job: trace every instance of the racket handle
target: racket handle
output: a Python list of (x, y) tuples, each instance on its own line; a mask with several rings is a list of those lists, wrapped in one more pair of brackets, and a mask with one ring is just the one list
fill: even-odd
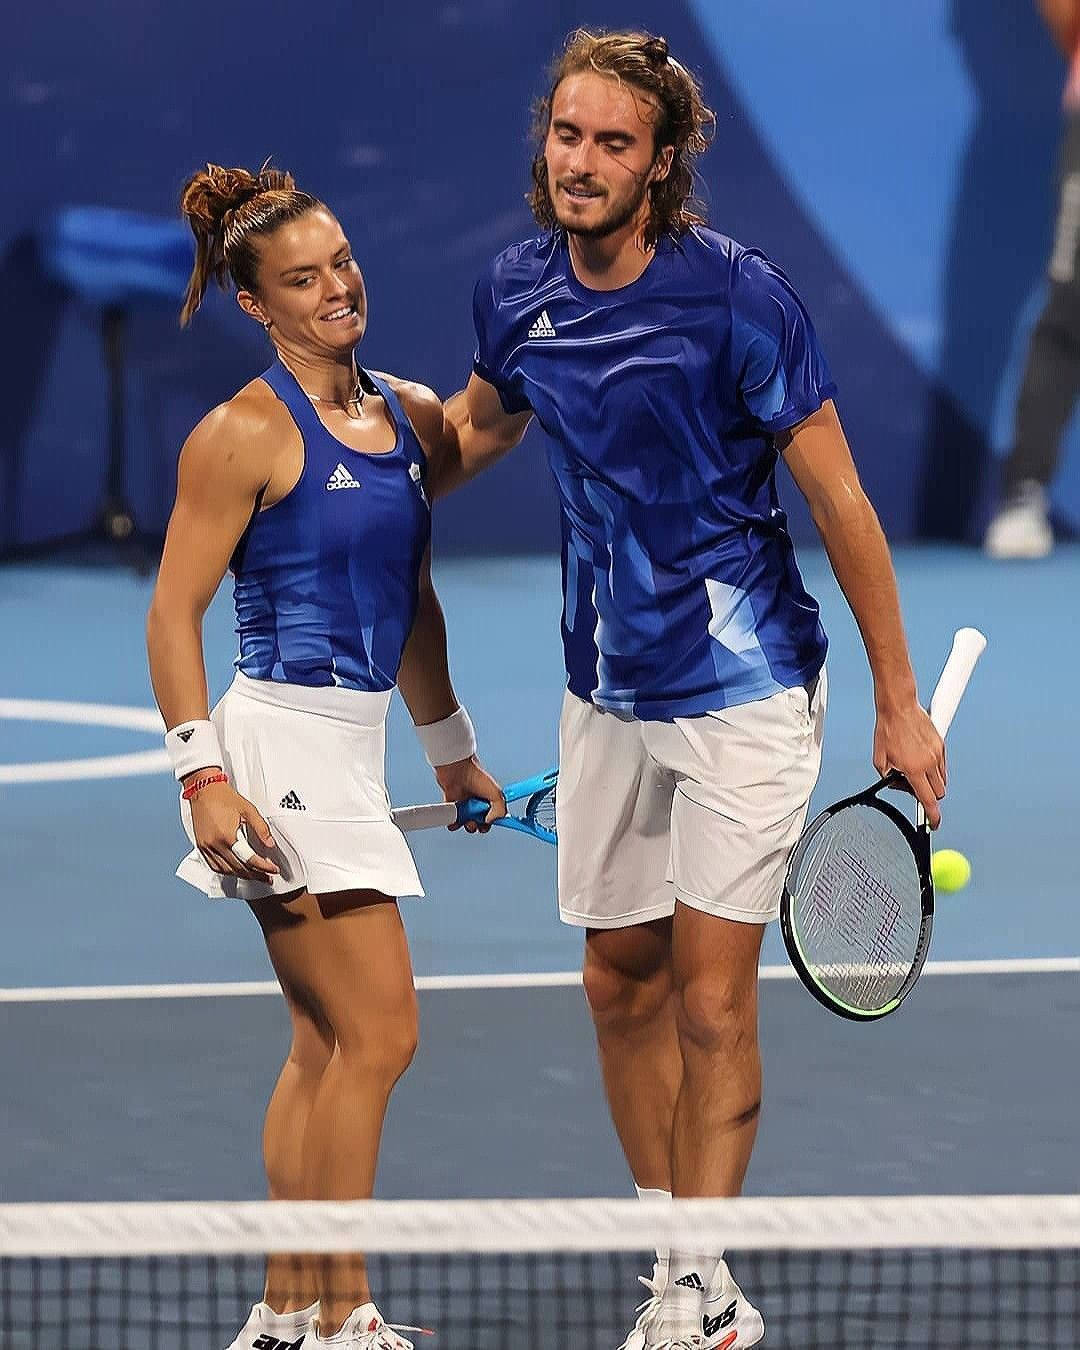
[(460, 802), (447, 802), (413, 806), (394, 809), (391, 814), (394, 824), (404, 832), (462, 824), (468, 821), (484, 822), (491, 805), (486, 801), (476, 798)]
[(987, 644), (987, 638), (975, 628), (965, 627), (955, 633), (951, 650), (931, 699), (930, 716), (939, 734), (944, 737), (947, 733), (977, 662)]
[(390, 815), (398, 828), (405, 832), (432, 828), (445, 827), (458, 823), (458, 804), (450, 802), (429, 804), (394, 809)]

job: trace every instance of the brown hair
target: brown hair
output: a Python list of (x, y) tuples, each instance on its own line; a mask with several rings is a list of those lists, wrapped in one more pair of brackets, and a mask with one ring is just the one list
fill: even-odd
[(254, 239), (269, 234), (282, 225), (324, 205), (319, 200), (297, 189), (291, 173), (269, 169), (266, 162), (256, 175), (243, 168), (226, 168), (210, 163), (187, 180), (181, 193), (180, 208), (197, 241), (195, 260), (180, 317), (182, 327), (187, 324), (200, 305), (211, 278), (224, 290), (230, 277), (239, 290), (256, 291), (258, 257)]
[(695, 159), (706, 150), (715, 127), (715, 114), (705, 105), (698, 82), (688, 70), (669, 55), (667, 39), (636, 31), (594, 32), (581, 28), (570, 34), (564, 50), (551, 67), (549, 92), (536, 104), (533, 127), (537, 150), (532, 166), (533, 188), (527, 197), (538, 225), (551, 230), (558, 224), (548, 185), (544, 145), (550, 124), (552, 101), (559, 84), (568, 76), (591, 70), (624, 81), (654, 99), (659, 110), (654, 126), (654, 155), (669, 145), (675, 149), (672, 165), (667, 177), (650, 185), (651, 209), (645, 232), (645, 246), (651, 248), (662, 234), (682, 235), (691, 225), (705, 223), (705, 207), (695, 196)]

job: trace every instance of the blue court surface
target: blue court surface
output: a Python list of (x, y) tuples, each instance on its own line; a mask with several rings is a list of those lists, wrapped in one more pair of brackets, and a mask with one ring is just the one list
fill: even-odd
[[(255, 925), (244, 905), (210, 902), (172, 876), (184, 845), (146, 673), (142, 627), (151, 584), (121, 571), (26, 565), (0, 571), (0, 624), (5, 654), (0, 685), (0, 862), (6, 882), (4, 941), (0, 946), (0, 1053), (8, 1107), (0, 1116), (0, 1194), (5, 1200), (255, 1198), (263, 1194), (258, 1145), (262, 1109), (287, 1043), (287, 1023)], [(857, 1027), (832, 1019), (789, 977), (778, 933), (767, 936), (761, 1018), (767, 1077), (764, 1119), (747, 1189), (760, 1194), (1074, 1190), (1080, 1016), (1078, 891), (1070, 864), (1079, 722), (1071, 673), (1080, 661), (1080, 549), (1066, 547), (1042, 564), (991, 565), (973, 551), (913, 546), (895, 554), (913, 654), (927, 696), (957, 627), (972, 623), (991, 639), (949, 738), (950, 792), (938, 844), (964, 850), (975, 872), (968, 890), (939, 898), (931, 960), (938, 963), (894, 1019)], [(422, 991), (422, 1049), (390, 1107), (379, 1186), (384, 1195), (622, 1195), (630, 1184), (603, 1105), (589, 1022), (577, 984), (582, 938), (556, 920), (554, 850), (497, 830), (483, 839), (436, 832), (412, 838), (429, 898), (402, 903)], [(556, 559), (522, 558), (437, 565), (458, 692), (474, 712), (486, 765), (505, 781), (553, 764), (562, 683)], [(801, 564), (830, 632), (830, 708), (818, 805), (870, 782), (872, 717), (869, 677), (856, 630), (822, 553), (807, 550)], [(398, 700), (389, 732), (391, 794), (399, 805), (437, 795)], [(228, 684), (233, 644), (230, 598), (223, 590), (206, 621), (207, 666), (215, 695)]]

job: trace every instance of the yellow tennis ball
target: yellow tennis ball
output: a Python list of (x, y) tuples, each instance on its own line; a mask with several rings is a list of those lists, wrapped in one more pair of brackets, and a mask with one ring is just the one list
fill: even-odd
[(959, 851), (952, 849), (941, 849), (933, 853), (931, 870), (935, 888), (944, 892), (951, 892), (963, 889), (970, 881), (972, 868), (969, 860)]

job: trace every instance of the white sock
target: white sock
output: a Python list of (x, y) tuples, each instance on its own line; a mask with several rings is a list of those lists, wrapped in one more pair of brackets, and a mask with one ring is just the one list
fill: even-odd
[(663, 1333), (660, 1338), (674, 1341), (685, 1340), (701, 1332), (701, 1313), (705, 1292), (709, 1286), (720, 1260), (718, 1256), (673, 1249), (670, 1255), (668, 1279), (660, 1309), (658, 1327)]
[[(635, 1181), (635, 1189), (640, 1200), (662, 1200), (671, 1201), (672, 1195), (670, 1191), (662, 1189), (653, 1189), (641, 1187)], [(657, 1278), (662, 1287), (666, 1277), (669, 1255), (669, 1249), (665, 1246), (657, 1246), (656, 1250), (657, 1258)]]

